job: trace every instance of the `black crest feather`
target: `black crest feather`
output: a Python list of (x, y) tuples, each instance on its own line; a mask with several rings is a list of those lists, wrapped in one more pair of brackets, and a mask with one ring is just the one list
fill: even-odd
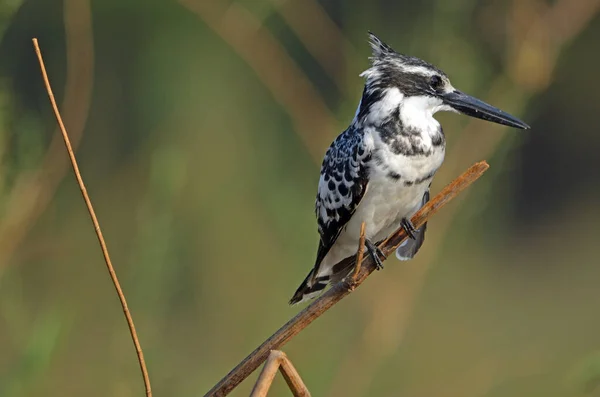
[(385, 43), (371, 31), (368, 32), (369, 41), (372, 51), (372, 55), (373, 61), (396, 53), (390, 46)]

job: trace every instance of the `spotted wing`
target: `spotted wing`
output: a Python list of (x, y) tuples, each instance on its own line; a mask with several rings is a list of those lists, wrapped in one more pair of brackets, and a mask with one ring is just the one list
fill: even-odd
[(316, 211), (320, 239), (315, 266), (314, 274), (318, 274), (320, 263), (327, 254), (337, 239), (341, 231), (348, 222), (363, 198), (368, 184), (368, 171), (367, 166), (372, 155), (363, 143), (363, 137), (354, 131), (348, 129), (334, 141), (327, 152), (321, 168), (321, 173), (316, 201)]

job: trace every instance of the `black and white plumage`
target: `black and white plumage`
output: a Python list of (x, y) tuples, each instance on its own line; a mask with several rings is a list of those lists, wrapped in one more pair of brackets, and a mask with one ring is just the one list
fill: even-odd
[[(414, 231), (408, 219), (429, 200), (429, 189), (433, 176), (442, 163), (445, 155), (445, 138), (441, 126), (433, 116), (438, 111), (453, 111), (520, 128), (528, 128), (523, 122), (474, 98), (455, 90), (445, 73), (434, 66), (417, 58), (399, 54), (370, 32), (369, 37), (372, 50), (371, 67), (360, 75), (367, 79), (362, 97), (351, 126), (338, 136), (327, 151), (322, 165), (316, 201), (316, 213), (320, 238), (315, 265), (289, 302), (294, 304), (315, 296), (329, 284), (344, 279), (353, 269), (341, 261), (355, 254), (358, 244), (361, 222), (365, 222), (366, 246), (373, 248), (402, 225), (414, 238), (405, 241), (395, 252), (399, 259), (406, 260), (415, 256), (424, 241), (426, 225)], [(367, 250), (378, 259), (374, 249)]]

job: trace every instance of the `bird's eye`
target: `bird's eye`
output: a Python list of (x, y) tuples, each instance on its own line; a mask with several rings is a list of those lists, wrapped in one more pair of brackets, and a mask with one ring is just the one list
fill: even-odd
[(441, 88), (442, 84), (442, 80), (440, 76), (436, 75), (432, 76), (429, 83), (431, 87), (432, 88), (437, 91), (438, 90)]

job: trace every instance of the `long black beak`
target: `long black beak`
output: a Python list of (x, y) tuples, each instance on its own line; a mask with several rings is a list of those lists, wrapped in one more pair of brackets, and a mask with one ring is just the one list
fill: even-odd
[(442, 94), (441, 96), (445, 104), (449, 105), (457, 111), (466, 115), (497, 123), (521, 129), (529, 129), (530, 127), (522, 121), (511, 115), (480, 100), (457, 90)]

